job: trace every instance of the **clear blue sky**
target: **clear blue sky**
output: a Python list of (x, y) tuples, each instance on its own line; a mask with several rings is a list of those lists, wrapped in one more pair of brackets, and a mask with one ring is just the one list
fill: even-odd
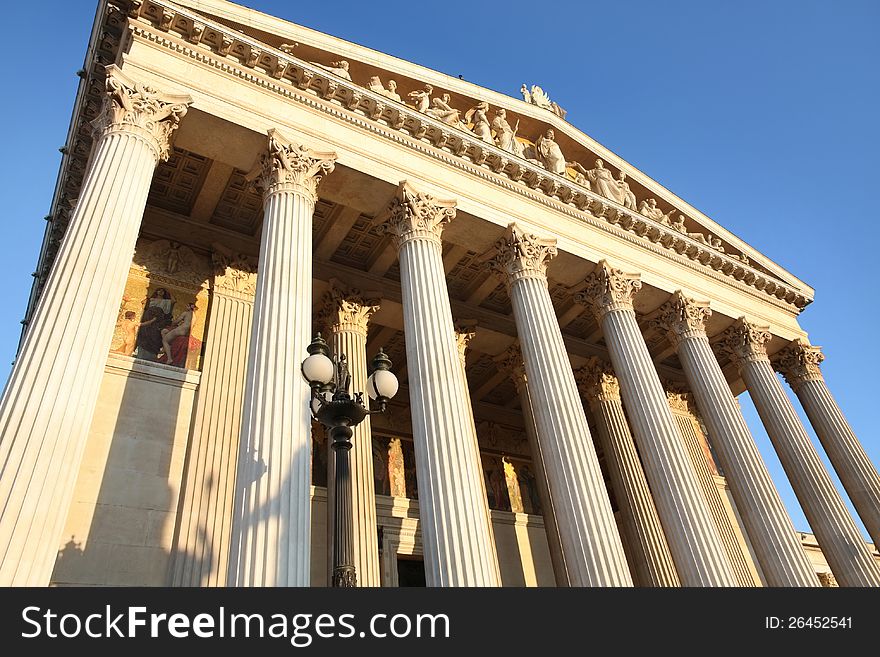
[[(450, 2), (299, 2), (250, 0), (255, 8), (516, 97), (521, 83), (539, 84), (569, 112), (568, 120), (817, 289), (815, 302), (800, 317), (813, 342), (825, 347), (825, 378), (875, 464), (880, 462), (877, 403), (878, 297), (873, 281), (880, 235), (877, 218), (880, 81), (880, 2), (751, 2)], [(95, 7), (94, 0), (13, 3), (6, 9), (8, 57), (2, 117), (6, 130), (0, 177), (5, 208), (2, 233), (7, 273), (7, 301), (0, 312), (0, 377), (5, 380), (14, 353), (55, 181), (76, 88)], [(740, 397), (746, 416), (797, 529), (809, 528), (748, 397)]]

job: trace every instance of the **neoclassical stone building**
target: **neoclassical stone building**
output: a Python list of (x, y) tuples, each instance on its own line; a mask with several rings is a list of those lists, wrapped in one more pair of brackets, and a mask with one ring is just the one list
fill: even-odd
[[(351, 490), (354, 531), (359, 585), (763, 586), (880, 586), (878, 556), (862, 538), (775, 373), (793, 388), (873, 541), (880, 542), (880, 479), (821, 378), (821, 356), (797, 321), (814, 294), (810, 287), (564, 120), (565, 112), (535, 86), (516, 99), (221, 0), (100, 0), (26, 320), (24, 339), (0, 406), (0, 583), (6, 585), (327, 585), (328, 469), (325, 431), (312, 422), (299, 365), (316, 330), (349, 360), (354, 390), (365, 389), (368, 359), (382, 346), (403, 385), (388, 411), (356, 427)], [(734, 398), (748, 389), (816, 536), (795, 532)]]

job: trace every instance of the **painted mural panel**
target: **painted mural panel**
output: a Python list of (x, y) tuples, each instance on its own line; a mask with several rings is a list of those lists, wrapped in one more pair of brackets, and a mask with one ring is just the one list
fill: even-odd
[(205, 330), (208, 301), (208, 282), (211, 270), (208, 259), (197, 255), (188, 247), (167, 240), (149, 241), (141, 239), (138, 243), (123, 296), (110, 348), (111, 352), (143, 360), (186, 369), (199, 369)]

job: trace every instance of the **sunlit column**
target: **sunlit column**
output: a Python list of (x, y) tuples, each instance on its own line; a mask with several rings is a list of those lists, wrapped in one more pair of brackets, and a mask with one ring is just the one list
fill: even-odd
[(426, 581), (429, 586), (495, 586), (499, 584), (486, 499), (481, 482), (483, 476), (476, 449), (476, 432), (454, 332), (449, 296), (443, 267), (441, 234), (444, 226), (455, 217), (454, 201), (439, 200), (403, 182), (389, 208), (379, 219), (384, 230), (392, 235), (398, 249), (410, 400), (419, 491), (420, 525), (425, 556)]
[(276, 130), (269, 131), (268, 153), (264, 154), (255, 180), (263, 190), (264, 210), (253, 323), (249, 349), (228, 577), (229, 586), (308, 586), (310, 582), (310, 475), (311, 431), (308, 387), (299, 370), (312, 336), (312, 222), (319, 180), (334, 169), (335, 154), (315, 151), (284, 139)]
[(192, 100), (187, 96), (165, 94), (128, 77), (112, 64), (108, 66), (103, 110), (94, 122), (94, 150), (71, 219), (0, 403), (0, 586), (45, 586), (49, 582), (98, 395), (108, 351), (156, 164), (169, 158), (172, 135)]
[(638, 325), (632, 301), (641, 284), (637, 275), (627, 274), (602, 260), (587, 279), (584, 290), (574, 298), (592, 310), (601, 326), (615, 373), (620, 383), (622, 397), (657, 509), (676, 567), (682, 586), (735, 586), (736, 582), (728, 559), (667, 402), (666, 396)]
[(630, 430), (621, 400), (619, 382), (609, 366), (594, 358), (589, 364), (574, 372), (581, 393), (589, 405), (596, 423), (599, 440), (603, 450), (606, 465), (622, 518), (622, 524), (638, 582), (644, 586), (667, 587), (679, 586), (678, 576)]
[(716, 344), (717, 349), (736, 364), (798, 499), (827, 561), (838, 582), (844, 586), (880, 586), (880, 569), (870, 554), (820, 458), (798, 417), (771, 365), (765, 346), (771, 337), (769, 330), (740, 318), (724, 333)]
[(863, 448), (824, 381), (819, 365), (825, 359), (819, 348), (797, 339), (774, 356), (773, 361), (777, 370), (781, 372), (800, 401), (836, 472), (876, 546), (880, 546), (880, 475)]
[(551, 494), (569, 581), (572, 586), (632, 586), (632, 581), (579, 394), (549, 293), (546, 270), (548, 261), (556, 255), (555, 240), (543, 239), (524, 231), (515, 224), (510, 224), (505, 234), (496, 244), (490, 265), (504, 279), (511, 301), (525, 368), (530, 402)]

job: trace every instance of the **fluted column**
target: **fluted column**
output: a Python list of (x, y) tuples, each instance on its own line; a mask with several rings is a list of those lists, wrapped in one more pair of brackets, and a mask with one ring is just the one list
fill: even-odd
[(729, 561), (738, 585), (744, 587), (752, 587), (756, 585), (756, 577), (745, 557), (738, 533), (734, 527), (713, 475), (700, 434), (697, 429), (693, 410), (695, 406), (691, 395), (684, 389), (667, 383), (667, 399), (680, 433), (683, 443), (688, 454)]
[(311, 429), (308, 403), (309, 389), (299, 370), (311, 338), (312, 316), (312, 221), (319, 180), (333, 169), (335, 154), (321, 153), (288, 142), (275, 131), (270, 130), (268, 149), (254, 178), (263, 191), (264, 211), (253, 325), (249, 349), (229, 564), (228, 584), (238, 586), (307, 586), (310, 582), (310, 471)]
[(531, 454), (539, 500), (542, 507), (545, 531), (556, 583), (560, 587), (569, 587), (569, 582), (560, 533), (544, 462), (544, 458), (539, 440), (527, 384), (521, 349), (518, 342), (495, 358), (496, 365), (511, 378), (517, 390), (522, 411), (525, 428)]
[(103, 111), (93, 123), (96, 145), (64, 238), (21, 347), (0, 405), (0, 586), (43, 586), (49, 583), (64, 522), (66, 518), (104, 372), (104, 366), (155, 166), (169, 156), (171, 137), (192, 100), (187, 96), (167, 95), (129, 78), (113, 65), (108, 66)]
[(626, 418), (621, 399), (619, 382), (609, 366), (593, 358), (589, 364), (575, 371), (575, 377), (582, 395), (587, 401), (596, 421), (599, 440), (605, 455), (605, 462), (620, 510), (625, 535), (637, 581), (643, 586), (662, 587), (674, 587), (680, 585), (672, 557)]
[(690, 388), (710, 435), (729, 487), (768, 585), (773, 586), (818, 586), (818, 580), (798, 538), (793, 526), (712, 350), (706, 334), (706, 322), (711, 313), (707, 303), (698, 302), (678, 292), (660, 310), (656, 323), (676, 350)]
[(425, 556), (426, 581), (429, 586), (495, 586), (499, 584), (488, 517), (487, 502), (481, 486), (482, 469), (475, 451), (476, 433), (455, 338), (449, 298), (442, 261), (441, 234), (444, 227), (455, 216), (454, 201), (439, 200), (403, 182), (390, 206), (380, 219), (384, 231), (392, 235), (398, 250), (414, 444), (419, 491), (420, 525)]
[(819, 365), (825, 359), (819, 347), (812, 346), (805, 341), (796, 340), (774, 356), (773, 363), (783, 375), (800, 401), (836, 472), (876, 546), (880, 546), (880, 475), (863, 448), (824, 381)]
[(724, 333), (716, 344), (717, 349), (736, 364), (824, 555), (837, 580), (844, 586), (880, 586), (880, 569), (871, 556), (831, 479), (772, 368), (765, 346), (772, 336), (767, 329), (740, 319)]
[[(459, 355), (459, 360), (461, 364), (465, 389), (464, 393), (467, 400), (469, 416), (473, 418), (473, 411), (466, 371), (466, 364), (467, 350), (471, 341), (476, 335), (475, 326), (466, 326), (458, 325), (455, 329), (455, 337)], [(501, 573), (497, 555), (497, 547), (494, 534), (494, 527), (492, 523), (491, 512), (489, 508), (485, 477), (480, 477), (480, 481), (483, 498), (487, 500), (485, 507), (491, 543), (491, 554), (498, 582), (501, 583)], [(479, 444), (479, 436), (474, 432), (474, 447), (477, 461), (480, 465), (482, 474), (482, 462)]]
[(589, 430), (559, 326), (549, 294), (546, 271), (548, 262), (556, 253), (555, 240), (548, 240), (526, 233), (515, 224), (510, 224), (504, 236), (497, 243), (489, 264), (505, 281), (511, 301), (523, 356), (530, 401), (550, 489), (569, 579), (571, 586), (632, 586), (632, 581)]
[(247, 347), (250, 337), (256, 281), (256, 261), (246, 256), (214, 251), (213, 258), (215, 268), (208, 325), (210, 332), (206, 344), (186, 469), (186, 482), (181, 496), (177, 537), (173, 558), (171, 581), (173, 586), (226, 586), (238, 447), (247, 360)]
[[(348, 522), (352, 528), (354, 562), (357, 585), (363, 587), (381, 587), (381, 579), (378, 552), (378, 536), (370, 418), (368, 415), (361, 423), (353, 427), (352, 446), (350, 453), (350, 475), (347, 480), (350, 486), (351, 518), (347, 520), (333, 517), (334, 501), (331, 497), (331, 491), (335, 492), (335, 469), (328, 467), (328, 527), (333, 528), (336, 522)], [(351, 379), (351, 392), (366, 392), (368, 375), (366, 345), (370, 318), (379, 308), (379, 299), (365, 299), (357, 289), (345, 290), (334, 284), (323, 298), (323, 306), (319, 323), (325, 327), (331, 337), (332, 349), (337, 358), (345, 354)], [(327, 464), (335, 462), (332, 452)]]
[(665, 394), (638, 325), (632, 303), (633, 296), (642, 287), (637, 275), (626, 274), (602, 261), (587, 279), (585, 289), (574, 298), (592, 310), (602, 329), (615, 373), (619, 379), (623, 399), (658, 513), (674, 560), (679, 578), (683, 586), (736, 586), (731, 567), (667, 402)]

